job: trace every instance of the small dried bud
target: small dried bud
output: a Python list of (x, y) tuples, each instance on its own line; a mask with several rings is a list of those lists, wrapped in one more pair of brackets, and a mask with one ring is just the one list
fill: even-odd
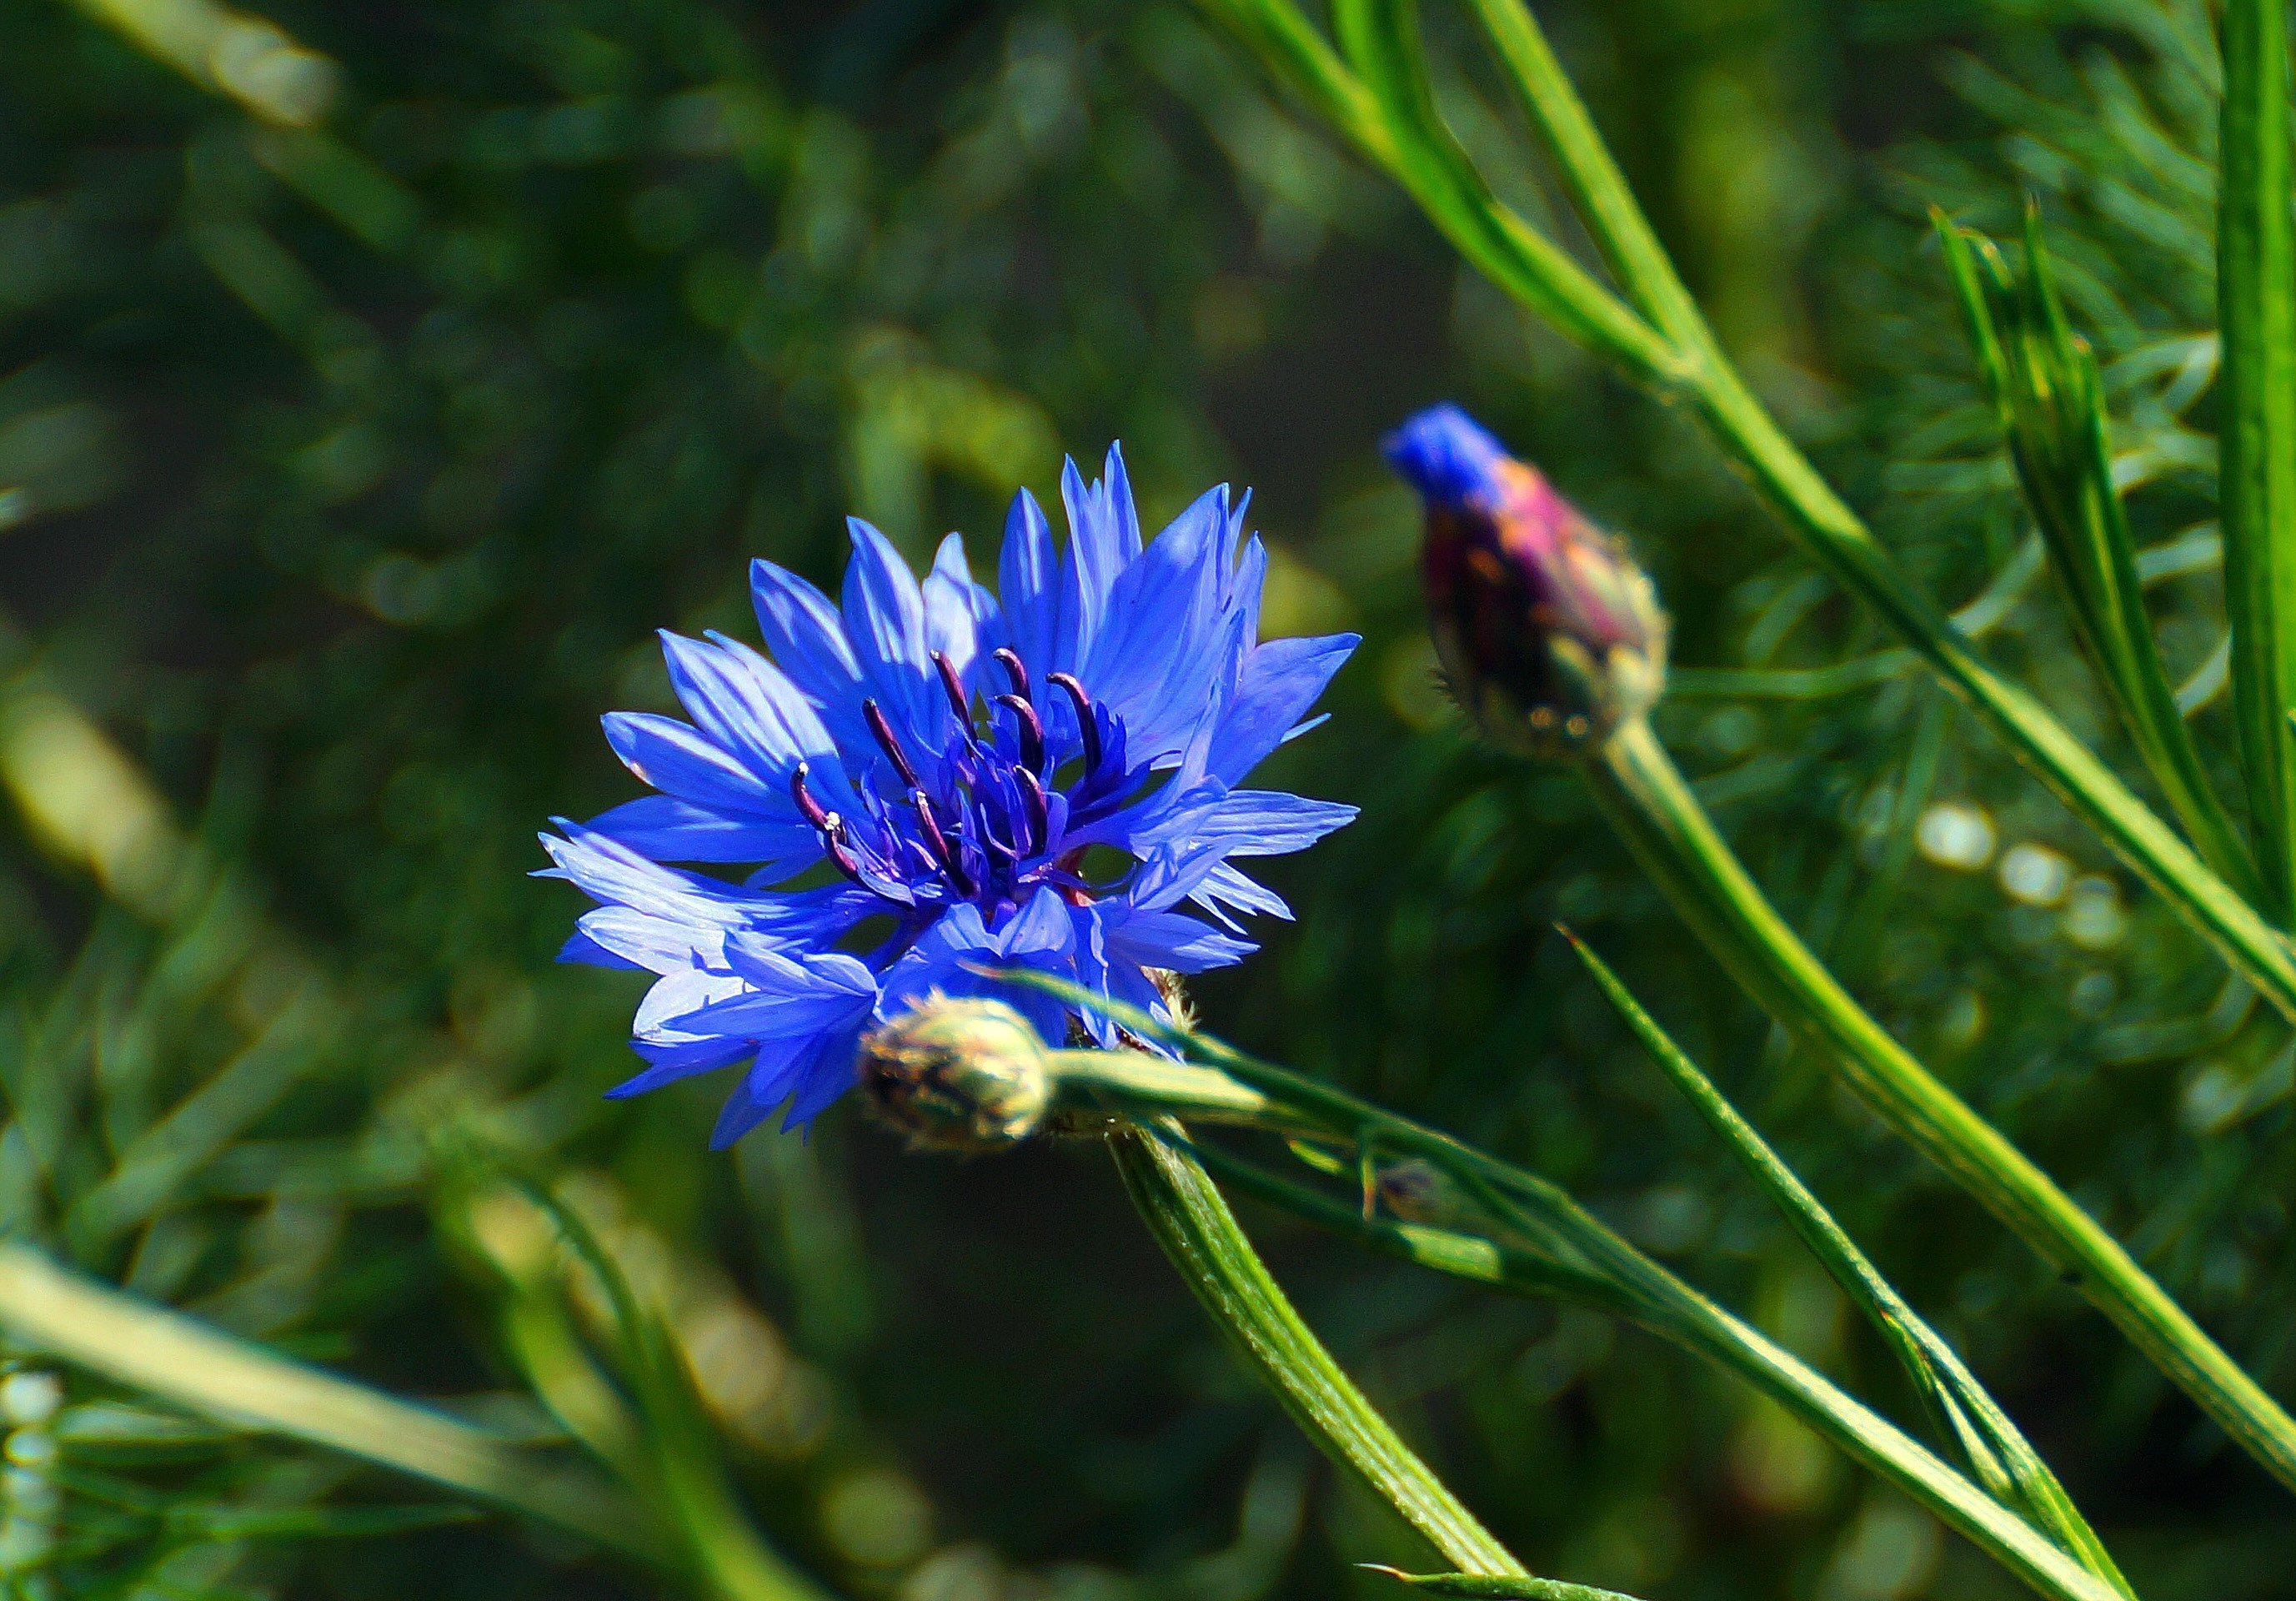
[(1490, 435), (1454, 405), (1421, 412), (1384, 442), (1389, 462), (1419, 492), (1426, 506), (1423, 577), (1436, 650), (1455, 696), (1488, 738), (1515, 753), (1544, 758), (1571, 757), (1599, 747), (1619, 727), (1645, 714), (1663, 690), (1669, 627), (1652, 585), (1621, 545), (1562, 499), (1535, 469), (1509, 456)]
[(1376, 1174), (1376, 1198), (1396, 1217), (1405, 1221), (1434, 1226), (1455, 1224), (1462, 1211), (1461, 1198), (1454, 1183), (1427, 1161), (1414, 1158), (1380, 1167)]
[(1051, 1107), (1053, 1085), (1048, 1052), (1034, 1030), (1018, 1012), (999, 1001), (934, 996), (870, 1033), (861, 1042), (858, 1069), (861, 1089), (879, 1116), (906, 1136), (912, 1147), (980, 1152), (1003, 1149), (1035, 1133)]

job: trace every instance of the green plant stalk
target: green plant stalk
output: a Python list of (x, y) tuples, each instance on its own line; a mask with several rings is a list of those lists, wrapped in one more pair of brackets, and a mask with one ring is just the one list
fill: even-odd
[(2054, 283), (2036, 206), (2026, 214), (2025, 273), (2013, 278), (1995, 245), (1933, 212), (1933, 223), (1983, 382), (2081, 645), (2117, 706), (2141, 757), (2205, 862), (2252, 905), (2274, 905), (2240, 833), (2210, 781), (2163, 663), (2147, 611), (2125, 507), (2112, 476), (2108, 421), (2095, 357), (2070, 327)]
[(2105, 1601), (2120, 1593), (1917, 1441), (1627, 1244), (1550, 1186), (1430, 1130), (1420, 1130), (1376, 1109), (1364, 1108), (1370, 1124), (1489, 1197), (1495, 1185), (1519, 1191), (1526, 1183), (1543, 1191), (1537, 1222), (1561, 1230), (1570, 1247), (1590, 1260), (1594, 1273), (1582, 1280), (1559, 1278), (1539, 1257), (1462, 1229), (1366, 1218), (1353, 1206), (1206, 1146), (1201, 1161), (1238, 1188), (1346, 1236), (1427, 1268), (1510, 1293), (1574, 1299), (1620, 1317), (1736, 1374), (1874, 1473), (1930, 1508), (2038, 1593), (2059, 1601)]
[(1800, 1178), (1648, 1014), (1611, 970), (1575, 933), (1564, 934), (1646, 1053), (1732, 1150), (1847, 1295), (1864, 1310), (1948, 1434), (1959, 1441), (1980, 1482), (2005, 1505), (2018, 1506), (2089, 1570), (2135, 1600), (2116, 1563), (2046, 1463), (1957, 1355), (1903, 1299)]
[(1109, 1134), (1108, 1144), (1130, 1196), (1164, 1252), (1220, 1329), (1229, 1337), (1311, 1441), (1337, 1464), (1351, 1470), (1457, 1568), (1468, 1573), (1520, 1578), (1529, 1574), (1400, 1440), (1346, 1375), (1276, 1285), (1209, 1177), (1191, 1154), (1145, 1129), (1128, 1124)]
[(12, 1340), (229, 1425), (250, 1428), (335, 1450), (437, 1484), (453, 1493), (529, 1516), (659, 1567), (669, 1558), (627, 1497), (590, 1472), (544, 1462), (457, 1419), (268, 1353), (243, 1341), (70, 1272), (29, 1245), (0, 1243), (0, 1326)]
[[(2219, 877), (2034, 697), (1993, 669), (1895, 562), (1795, 447), (1726, 361), (1702, 318), (1669, 334), (1673, 359), (1628, 358), (1558, 319), (1556, 328), (1685, 402), (1805, 550), (1874, 612), (2035, 774), (2281, 1012), (2296, 1022), (2296, 955), (2260, 914)], [(1582, 106), (1538, 94), (1538, 84), (1525, 80), (1523, 92), (1570, 188), (1601, 201), (1582, 218), (1607, 258), (1641, 261), (1688, 299)], [(1289, 36), (1314, 37), (1289, 0), (1203, 0), (1223, 20), (1248, 11), (1252, 21), (1236, 29), (1248, 45), (1278, 27)], [(1327, 79), (1355, 82), (1317, 37), (1317, 71)], [(1293, 60), (1270, 55), (1268, 65), (1294, 82), (1301, 68)], [(1517, 4), (1518, 31), (1535, 37), (1537, 23)], [(1388, 142), (1396, 144), (1394, 109), (1382, 102), (1379, 114), (1390, 117)], [(1540, 301), (1517, 292), (1531, 310), (1545, 314)], [(1499, 286), (1516, 291), (1509, 279), (1493, 275)]]
[[(1390, 1220), (1374, 1205), (1352, 1206), (1207, 1145), (1181, 1152), (1192, 1174), (1208, 1166), (1258, 1197), (1431, 1269), (1517, 1293), (1569, 1300), (1628, 1318), (1742, 1375), (1853, 1456), (1919, 1498), (2046, 1596), (2098, 1598), (2119, 1593), (2026, 1521), (1890, 1424), (1635, 1250), (1547, 1180), (1314, 1079), (1254, 1059), (1222, 1043), (1032, 970), (996, 970), (1011, 981), (1097, 1008), (1131, 1031), (1210, 1062), (1195, 1074), (1230, 1078), (1237, 1088), (1210, 1095), (1190, 1083), (1174, 1111), (1210, 1104), (1227, 1122), (1253, 1093), (1264, 1098), (1267, 1130), (1292, 1137), (1304, 1127), (1360, 1151), (1422, 1158), (1446, 1176), (1449, 1188), (1414, 1205), (1412, 1221)], [(1250, 1252), (1222, 1205), (1218, 1218), (1194, 1225), (1212, 1231), (1210, 1246), (1160, 1239), (1220, 1324), (1236, 1335), (1298, 1416), (1302, 1404), (1287, 1388), (1314, 1364), (1272, 1367), (1259, 1351), (1308, 1334), (1292, 1313), (1238, 1315), (1229, 1301), (1259, 1293), (1248, 1281), (1240, 1295), (1201, 1265), (1207, 1252), (1231, 1244)], [(1050, 1057), (1055, 1100), (1090, 1108), (1103, 1104), (1102, 1076), (1090, 1067), (1091, 1052), (1060, 1052)], [(1518, 1249), (1456, 1226), (1466, 1213), (1506, 1220), (1535, 1250)], [(1130, 1132), (1159, 1147), (1185, 1139), (1168, 1115)], [(1154, 1116), (1145, 1095), (1131, 1095), (1122, 1104), (1134, 1117)], [(1145, 1161), (1150, 1152), (1119, 1146), (1119, 1162)], [(1275, 1324), (1274, 1334), (1256, 1333), (1260, 1320)]]
[(1585, 771), (1603, 811), (1680, 914), (1734, 979), (1777, 1021), (1830, 1061), (1875, 1112), (2064, 1274), (2163, 1372), (2284, 1484), (2296, 1489), (2296, 1422), (2225, 1353), (2109, 1235), (2036, 1166), (1926, 1069), (1863, 1010), (1780, 917), (1720, 837), (1644, 721), (1622, 729)]
[(2292, 225), (2288, 20), (2285, 0), (2224, 0), (2219, 28), (2224, 70), (2218, 265), (2221, 347), (2220, 497), (2234, 712), (2258, 861), (2284, 921), (2296, 907), (2296, 743), (2284, 718), (2296, 686), (2296, 225)]
[(1383, 106), (1295, 7), (1257, 0), (1200, 0), (1205, 8), (1266, 59), (1292, 86), (1365, 156), (1394, 177), (1468, 260), (1567, 334), (1649, 382), (1665, 385), (1680, 364), (1670, 345), (1573, 259), (1496, 199), (1441, 128), (1430, 101), (1415, 100), (1419, 137), (1398, 139)]

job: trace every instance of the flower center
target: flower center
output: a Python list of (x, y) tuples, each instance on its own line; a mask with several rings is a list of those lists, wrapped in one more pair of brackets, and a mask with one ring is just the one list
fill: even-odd
[[(988, 696), (978, 720), (960, 673), (941, 652), (931, 658), (956, 728), (936, 760), (921, 763), (876, 700), (864, 701), (861, 710), (870, 735), (901, 785), (892, 799), (881, 790), (873, 764), (854, 785), (861, 813), (852, 817), (826, 808), (812, 790), (808, 765), (800, 762), (791, 776), (791, 800), (817, 833), (831, 862), (848, 880), (926, 920), (951, 904), (971, 900), (991, 921), (1049, 883), (1071, 896), (1089, 891), (1077, 868), (1082, 848), (1062, 849), (1067, 833), (1121, 804), (1133, 784), (1126, 781), (1122, 721), (1068, 672), (1046, 674), (1046, 685), (1059, 691), (1078, 732), (1075, 752), (1057, 751), (1032, 694), (1031, 676), (1015, 652), (1000, 648), (991, 655), (1010, 685), (1007, 692)], [(1070, 753), (1078, 760), (1067, 784), (1055, 781)]]

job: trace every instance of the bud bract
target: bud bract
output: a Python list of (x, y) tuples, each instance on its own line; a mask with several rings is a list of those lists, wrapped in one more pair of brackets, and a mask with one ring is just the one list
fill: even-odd
[(1488, 739), (1517, 753), (1540, 757), (1572, 756), (1599, 747), (1617, 727), (1646, 713), (1663, 689), (1669, 625), (1649, 579), (1620, 543), (1564, 500), (1536, 469), (1508, 456), (1494, 438), (1456, 406), (1444, 404), (1415, 415), (1383, 443), (1390, 464), (1420, 493), (1427, 511), (1422, 568), (1436, 651), (1454, 695)]
[(857, 1074), (863, 1092), (879, 1116), (906, 1137), (912, 1146), (978, 1152), (998, 1150), (1026, 1138), (1038, 1129), (1052, 1104), (1053, 1083), (1047, 1050), (1034, 1029), (1016, 1010), (1000, 1002), (980, 998), (952, 998), (935, 995), (872, 1031), (861, 1040)]

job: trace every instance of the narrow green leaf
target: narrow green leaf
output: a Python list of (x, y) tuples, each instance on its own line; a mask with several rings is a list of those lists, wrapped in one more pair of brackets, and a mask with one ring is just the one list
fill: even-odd
[(2142, 759), (2209, 866), (2253, 904), (2265, 902), (2264, 887), (2238, 829), (2207, 775), (2145, 612), (2137, 553), (2113, 472), (2103, 389), (2093, 352), (2073, 332), (2055, 288), (2036, 207), (2028, 206), (2024, 272), (2013, 275), (1993, 243), (1933, 212), (1933, 222), (1984, 384), (2082, 650), (2111, 694)]
[(2022, 1512), (2094, 1572), (2134, 1598), (2116, 1564), (2046, 1465), (1950, 1347), (1908, 1305), (1799, 1178), (1647, 1013), (1604, 962), (1570, 930), (1562, 931), (1603, 993), (1647, 1053), (1736, 1155), (1834, 1280), (1875, 1327), (1978, 1479), (1997, 1498)]
[(1207, 10), (1247, 45), (1272, 73), (1318, 109), (1405, 187), (1464, 257), (1571, 337), (1647, 382), (1669, 386), (1681, 376), (1681, 357), (1671, 345), (1565, 251), (1495, 197), (1435, 111), (1407, 0), (1341, 0), (1332, 12), (1342, 51), (1337, 54), (1290, 0), (1201, 0)]
[(2232, 622), (2231, 679), (2257, 857), (2276, 914), (2284, 922), (2296, 909), (2296, 746), (2284, 718), (2296, 690), (2296, 224), (2292, 224), (2287, 0), (2225, 0), (2219, 31), (2224, 69), (2218, 262), (2221, 346), (2220, 495), (2226, 605)]
[(285, 1360), (223, 1333), (70, 1273), (29, 1246), (0, 1243), (0, 1325), (12, 1339), (219, 1421), (339, 1450), (490, 1504), (526, 1514), (630, 1554), (658, 1560), (658, 1548), (627, 1499), (598, 1478), (499, 1442), (475, 1427), (337, 1376)]
[(1433, 1595), (1476, 1598), (1480, 1601), (1636, 1601), (1621, 1593), (1564, 1581), (1531, 1577), (1515, 1578), (1464, 1573), (1414, 1574), (1382, 1564), (1366, 1563), (1357, 1565)]
[(1771, 1016), (1822, 1055), (1868, 1105), (2062, 1272), (2169, 1377), (2284, 1482), (2296, 1487), (2296, 1420), (2237, 1365), (2103, 1228), (2036, 1165), (1929, 1071), (1857, 1003), (1773, 907), (1721, 836), (1645, 723), (1622, 729), (1583, 771), (1604, 814), (1710, 952)]
[(1510, 1293), (1570, 1301), (1637, 1322), (1684, 1349), (1740, 1376), (1877, 1474), (1932, 1510), (2041, 1595), (2066, 1601), (2119, 1601), (2119, 1594), (2037, 1530), (1891, 1424), (1639, 1252), (1546, 1182), (1403, 1121), (1367, 1108), (1397, 1140), (1424, 1151), (1466, 1188), (1492, 1195), (1495, 1183), (1537, 1200), (1532, 1227), (1546, 1234), (1565, 1233), (1591, 1266), (1572, 1266), (1464, 1230), (1491, 1227), (1505, 1213), (1510, 1236), (1519, 1227), (1502, 1196), (1492, 1217), (1451, 1228), (1398, 1225), (1384, 1218), (1365, 1221), (1351, 1202), (1306, 1188), (1208, 1145), (1193, 1152), (1202, 1163), (1239, 1190), (1339, 1234), (1419, 1265)]

